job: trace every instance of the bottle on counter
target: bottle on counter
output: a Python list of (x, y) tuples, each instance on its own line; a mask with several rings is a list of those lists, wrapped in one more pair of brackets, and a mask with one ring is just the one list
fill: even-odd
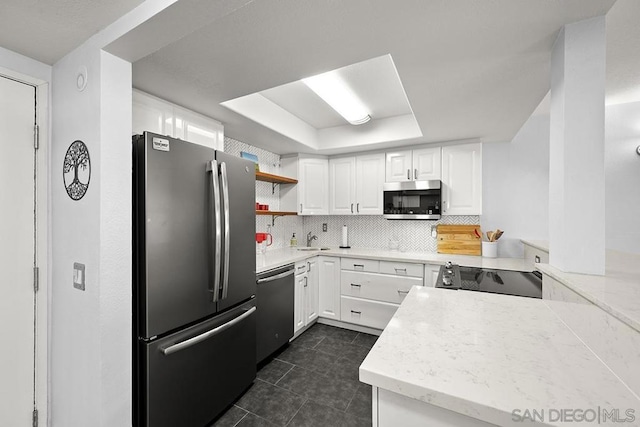
[(293, 247), (297, 246), (297, 239), (295, 235), (295, 233), (294, 232), (290, 241), (290, 246)]

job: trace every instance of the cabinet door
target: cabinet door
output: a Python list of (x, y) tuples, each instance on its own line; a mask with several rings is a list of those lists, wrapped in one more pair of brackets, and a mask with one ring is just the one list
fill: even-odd
[(302, 329), (305, 325), (305, 285), (307, 281), (307, 275), (305, 274), (295, 275), (295, 286), (294, 309), (294, 335)]
[(145, 131), (149, 131), (163, 135), (174, 136), (173, 119), (173, 109), (171, 105), (163, 102), (160, 100), (138, 91), (134, 90), (132, 96), (132, 128), (133, 134), (141, 134)]
[(340, 258), (326, 257), (320, 256), (318, 260), (319, 292), (319, 306), (318, 313), (320, 317), (328, 318), (340, 321)]
[(482, 211), (482, 158), (481, 143), (470, 144), (442, 147), (442, 197), (443, 215), (481, 215)]
[(306, 158), (308, 159), (299, 159), (298, 192), (298, 196), (299, 207), (298, 213), (302, 215), (309, 215), (328, 214), (328, 159)]
[(219, 122), (186, 110), (175, 108), (175, 119), (176, 131), (182, 130), (183, 136), (177, 136), (183, 139), (190, 142), (206, 146), (217, 150), (222, 151), (224, 147), (223, 136), (223, 126)]
[(318, 262), (317, 257), (312, 259), (307, 260), (307, 281), (305, 284), (306, 288), (305, 290), (306, 294), (305, 315), (305, 325), (309, 324), (318, 318), (319, 275)]
[(385, 176), (385, 156), (382, 152), (377, 154), (358, 156), (356, 159), (356, 213), (360, 214), (375, 215), (379, 215), (383, 214), (383, 187)]
[(441, 147), (434, 147), (432, 148), (428, 148), (413, 150), (412, 163), (413, 167), (412, 171), (414, 180), (441, 180)]
[(412, 164), (412, 155), (411, 150), (391, 152), (386, 153), (386, 182), (399, 182), (412, 180), (411, 170)]
[(329, 161), (329, 213), (335, 215), (341, 215), (354, 214), (356, 205), (356, 160), (354, 157), (330, 159)]
[(424, 286), (429, 287), (434, 287), (436, 283), (440, 268), (440, 265), (426, 264), (424, 266)]

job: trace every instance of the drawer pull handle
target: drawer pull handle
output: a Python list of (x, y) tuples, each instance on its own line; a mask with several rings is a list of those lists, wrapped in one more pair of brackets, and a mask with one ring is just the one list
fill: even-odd
[(307, 266), (303, 265), (296, 268), (299, 270), (301, 270), (305, 268)]
[(361, 311), (350, 310), (352, 314), (354, 314), (361, 315)]
[(407, 290), (402, 290), (398, 289), (397, 292), (400, 294), (407, 294), (410, 292)]
[(535, 258), (535, 263), (540, 263), (541, 260), (539, 256), (536, 255)]
[(406, 274), (407, 273), (407, 269), (405, 268), (395, 268), (396, 273), (403, 272)]
[(354, 269), (359, 268), (364, 269), (364, 265), (362, 264), (353, 264)]
[(361, 285), (359, 284), (351, 283), (350, 285), (353, 287), (361, 287)]

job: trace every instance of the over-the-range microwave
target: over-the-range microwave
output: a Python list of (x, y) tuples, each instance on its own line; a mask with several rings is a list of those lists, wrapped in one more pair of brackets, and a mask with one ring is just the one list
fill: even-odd
[(387, 219), (438, 220), (441, 216), (441, 180), (390, 182), (384, 184), (383, 191), (383, 196), (384, 206), (383, 217)]

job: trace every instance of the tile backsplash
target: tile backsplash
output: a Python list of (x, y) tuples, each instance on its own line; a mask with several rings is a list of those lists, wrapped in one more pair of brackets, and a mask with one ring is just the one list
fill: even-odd
[[(444, 216), (439, 221), (415, 220), (386, 220), (381, 215), (325, 216), (291, 216), (277, 217), (272, 228), (272, 216), (256, 216), (256, 231), (266, 232), (270, 226), (274, 241), (270, 249), (281, 248), (289, 246), (292, 233), (296, 234), (299, 246), (306, 245), (306, 236), (309, 231), (319, 238), (313, 242), (313, 246), (337, 246), (341, 245), (342, 226), (347, 224), (350, 246), (381, 249), (388, 249), (390, 239), (398, 240), (400, 251), (417, 252), (437, 252), (437, 240), (432, 235), (432, 228), (439, 224), (461, 224), (472, 225), (480, 223), (480, 216)], [(261, 171), (279, 175), (280, 165), (280, 156), (276, 154), (225, 136), (224, 149), (226, 153), (239, 156), (242, 151), (254, 154), (258, 157)], [(256, 202), (263, 204), (269, 204), (269, 210), (275, 211), (279, 210), (279, 200), (280, 192), (279, 185), (263, 182), (256, 182)], [(322, 223), (327, 223), (327, 232), (322, 231)]]

